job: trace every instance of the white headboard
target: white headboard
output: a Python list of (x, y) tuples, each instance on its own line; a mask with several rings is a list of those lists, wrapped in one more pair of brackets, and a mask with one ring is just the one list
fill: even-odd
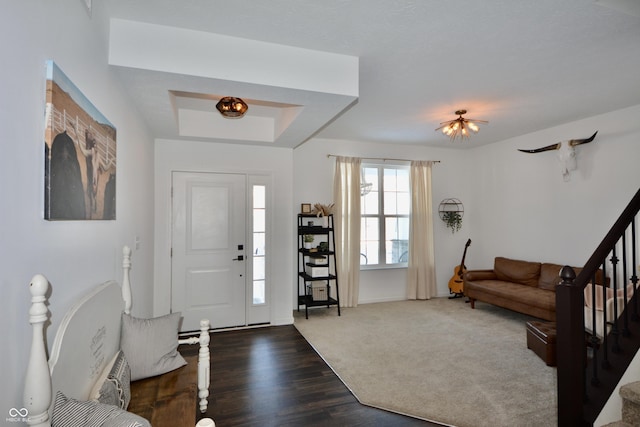
[[(53, 343), (50, 357), (47, 361), (44, 333), (44, 325), (49, 318), (47, 304), (48, 280), (42, 275), (35, 275), (30, 283), (31, 303), (28, 320), (32, 325), (33, 335), (23, 394), (24, 404), (28, 412), (27, 424), (31, 426), (50, 427), (50, 413), (53, 409), (52, 399), (58, 391), (62, 391), (66, 397), (81, 400), (87, 400), (98, 377), (120, 348), (121, 321), (123, 312), (129, 313), (131, 306), (130, 270), (131, 266), (131, 250), (125, 246), (123, 250), (123, 278), (122, 287), (115, 281), (109, 281), (97, 286), (73, 305), (62, 320)], [(196, 344), (200, 346), (198, 357), (198, 393), (200, 410), (203, 414), (207, 410), (210, 382), (209, 321), (203, 318), (200, 323), (201, 329), (198, 336), (178, 340), (178, 344)], [(203, 419), (204, 425), (211, 420)]]
[(129, 277), (131, 249), (123, 247), (123, 265), (124, 273), (122, 289), (116, 281), (106, 282), (98, 286), (75, 303), (67, 312), (61, 322), (55, 337), (48, 363), (47, 362), (43, 326), (48, 319), (46, 296), (49, 286), (48, 280), (42, 275), (35, 275), (30, 284), (32, 303), (29, 320), (33, 327), (33, 339), (25, 382), (24, 397), (25, 407), (28, 411), (28, 424), (38, 426), (50, 426), (50, 409), (52, 398), (60, 390), (68, 397), (82, 400), (86, 400), (96, 379), (107, 364), (120, 348), (120, 333), (122, 312), (131, 307), (131, 294)]
[(53, 397), (60, 390), (68, 397), (86, 401), (90, 394), (92, 386), (106, 365), (119, 350), (120, 346), (120, 338), (121, 318), (124, 307), (120, 285), (113, 280), (100, 285), (76, 303), (67, 313), (61, 323), (55, 338), (49, 360)]

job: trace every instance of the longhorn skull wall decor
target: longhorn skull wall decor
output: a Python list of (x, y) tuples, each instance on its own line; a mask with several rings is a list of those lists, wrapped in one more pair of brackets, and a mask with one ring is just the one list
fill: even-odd
[(519, 151), (527, 153), (537, 153), (554, 150), (558, 150), (556, 156), (560, 163), (564, 181), (568, 181), (570, 177), (570, 172), (577, 169), (575, 146), (587, 143), (593, 141), (598, 131), (596, 131), (591, 137), (584, 139), (573, 139), (556, 143), (541, 148), (526, 150), (528, 149), (519, 149)]

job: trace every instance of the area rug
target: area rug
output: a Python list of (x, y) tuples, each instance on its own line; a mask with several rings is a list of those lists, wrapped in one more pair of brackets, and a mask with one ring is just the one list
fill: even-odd
[(425, 301), (407, 301), (366, 304), (353, 308), (343, 308), (339, 317), (336, 307), (310, 310), (307, 320), (303, 311), (295, 312), (295, 326), (354, 394), (361, 403), (427, 420), (459, 427), (533, 426), (556, 426), (557, 420), (556, 369), (548, 366), (526, 346), (526, 323), (531, 317), (478, 302), (474, 310), (461, 299), (437, 298)]

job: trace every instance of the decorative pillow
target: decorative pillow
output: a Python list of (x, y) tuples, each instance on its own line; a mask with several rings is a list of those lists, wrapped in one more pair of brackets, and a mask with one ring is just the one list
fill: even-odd
[(67, 398), (62, 392), (58, 391), (56, 395), (52, 417), (52, 427), (151, 427), (150, 423), (145, 419), (139, 416), (123, 410), (117, 407), (100, 403), (95, 401), (81, 401)]
[(504, 281), (514, 282), (529, 286), (537, 287), (541, 264), (537, 262), (533, 262), (510, 259), (502, 257), (496, 257), (494, 261), (494, 271), (498, 279)]
[(186, 362), (177, 350), (178, 344), (178, 331), (181, 313), (177, 312), (165, 316), (149, 319), (141, 319), (122, 313), (121, 348), (131, 369), (131, 381), (137, 380), (162, 374), (186, 365)]
[(538, 287), (542, 289), (555, 291), (555, 288), (562, 280), (559, 275), (561, 270), (563, 267), (562, 265), (547, 263), (542, 263), (539, 278)]
[(122, 409), (127, 409), (131, 398), (130, 389), (130, 382), (131, 374), (129, 366), (123, 352), (119, 351), (105, 368), (103, 372), (96, 382), (90, 394), (90, 399), (106, 404), (115, 405)]

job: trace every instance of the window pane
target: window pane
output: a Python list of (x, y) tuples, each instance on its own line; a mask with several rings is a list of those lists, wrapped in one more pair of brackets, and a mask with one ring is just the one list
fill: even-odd
[(364, 167), (363, 170), (361, 185), (368, 185), (364, 189), (366, 190), (366, 194), (362, 194), (361, 203), (361, 213), (369, 215), (377, 215), (379, 211), (379, 205), (378, 196), (379, 192), (378, 185), (378, 172), (377, 168)]
[(265, 186), (263, 185), (254, 185), (253, 188), (253, 207), (255, 208), (259, 208), (264, 209), (265, 207)]
[(385, 262), (388, 264), (395, 264), (409, 261), (408, 260), (408, 218), (402, 218), (395, 217), (391, 218), (385, 218)]
[(370, 193), (362, 197), (361, 210), (361, 214), (373, 215), (377, 215), (379, 211), (378, 202), (378, 191), (371, 191)]
[(409, 192), (398, 192), (396, 200), (397, 205), (397, 214), (402, 215), (410, 215), (410, 209), (411, 201)]
[(256, 280), (264, 280), (265, 278), (265, 258), (260, 256), (256, 257), (254, 255), (253, 260), (253, 279)]
[(389, 169), (385, 168), (383, 175), (383, 181), (384, 191), (397, 191), (397, 179), (396, 177), (397, 173), (397, 169)]
[(385, 191), (384, 194), (384, 214), (387, 215), (397, 214), (397, 193), (393, 192), (389, 192)]
[(379, 222), (378, 218), (372, 218), (366, 217), (362, 218), (361, 237), (362, 240), (377, 241), (379, 240)]
[(265, 304), (266, 300), (265, 293), (265, 281), (263, 280), (253, 281), (253, 304)]
[(378, 254), (379, 250), (379, 222), (378, 218), (362, 218), (361, 223), (361, 240), (360, 244), (361, 250), (361, 254), (360, 261), (362, 265), (371, 264), (377, 264), (379, 258)]
[(254, 233), (253, 236), (253, 252), (254, 256), (258, 255), (259, 256), (264, 256), (266, 251), (265, 246), (265, 233)]
[(372, 184), (372, 191), (379, 191), (378, 174), (378, 169), (376, 168), (365, 167), (364, 169), (363, 167), (363, 173), (364, 183), (368, 183)]
[(409, 240), (409, 226), (410, 222), (408, 217), (399, 217), (398, 220), (398, 238), (400, 239)]
[(261, 209), (254, 209), (253, 212), (253, 231), (256, 232), (264, 232), (265, 230), (265, 210)]
[(397, 174), (397, 187), (399, 191), (409, 191), (410, 186), (409, 173), (409, 169), (398, 169), (396, 170)]
[(379, 263), (379, 245), (377, 241), (365, 241), (361, 243), (361, 252), (360, 259), (361, 265), (374, 265)]

